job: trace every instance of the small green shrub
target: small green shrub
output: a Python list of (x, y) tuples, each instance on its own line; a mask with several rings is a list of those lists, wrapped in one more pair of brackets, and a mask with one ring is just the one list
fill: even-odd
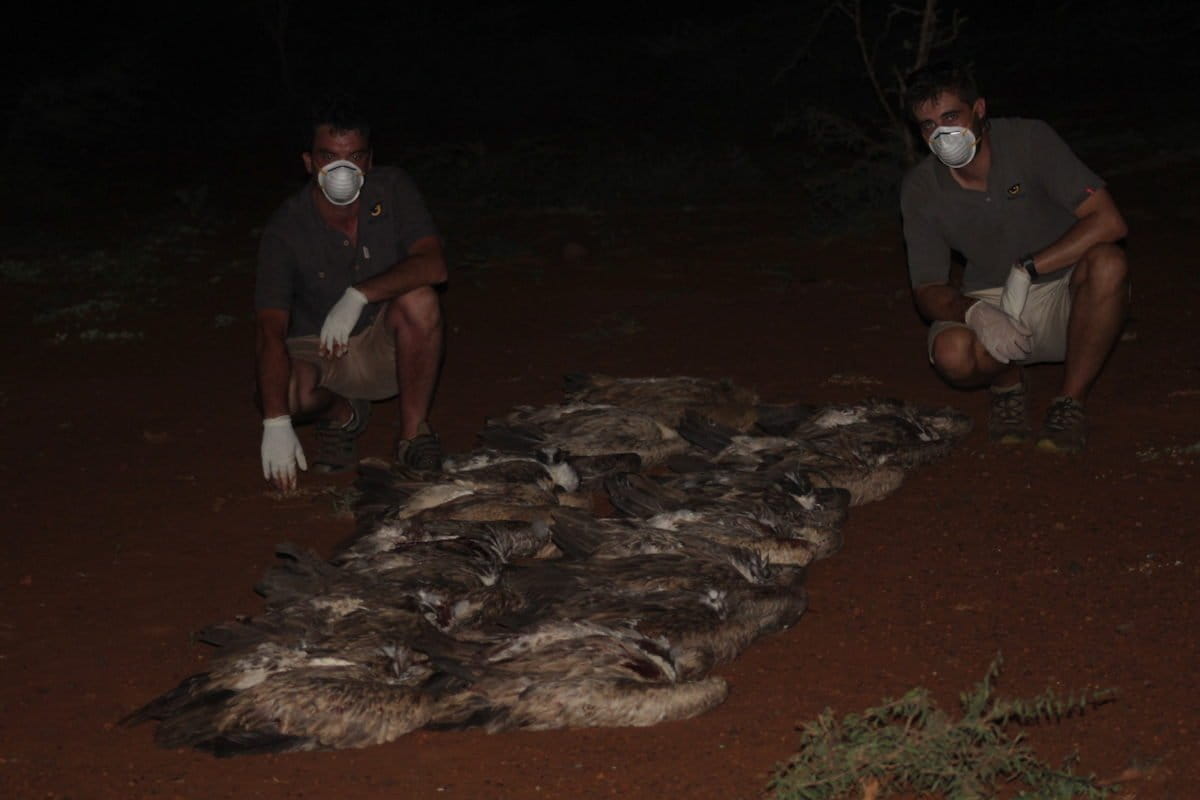
[(1018, 782), (1029, 789), (1016, 796), (1018, 800), (1069, 800), (1073, 798), (1103, 798), (1115, 789), (1097, 785), (1093, 778), (1073, 775), (1069, 763), (1056, 770), (1037, 760), (1019, 734), (1011, 737), (1006, 730), (1013, 725), (1060, 720), (1112, 699), (1114, 692), (1109, 690), (1060, 697), (1051, 690), (1030, 700), (1005, 700), (994, 697), (993, 686), (1003, 660), (998, 655), (975, 690), (961, 695), (962, 716), (957, 721), (938, 708), (924, 688), (915, 688), (897, 700), (885, 700), (883, 705), (837, 720), (829, 710), (802, 728), (799, 752), (777, 771), (767, 789), (775, 800), (828, 800), (869, 795), (881, 798), (903, 793), (925, 794), (950, 800), (980, 800), (994, 796), (998, 782)]

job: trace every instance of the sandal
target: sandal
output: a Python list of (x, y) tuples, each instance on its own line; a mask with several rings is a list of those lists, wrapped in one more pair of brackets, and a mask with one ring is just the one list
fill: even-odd
[(418, 427), (418, 433), (410, 439), (397, 439), (395, 447), (395, 463), (413, 470), (424, 472), (440, 472), (442, 468), (443, 454), (438, 436), (432, 431), (427, 422), (422, 422)]
[(344, 472), (356, 466), (358, 461), (356, 443), (356, 439), (365, 431), (370, 414), (370, 400), (348, 399), (352, 413), (350, 420), (342, 424), (331, 420), (321, 420), (314, 424), (318, 446), (317, 458), (313, 466), (314, 473), (333, 474)]

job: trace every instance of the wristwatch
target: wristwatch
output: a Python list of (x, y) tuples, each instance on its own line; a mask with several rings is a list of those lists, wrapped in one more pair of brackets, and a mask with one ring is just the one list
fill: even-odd
[(1025, 255), (1018, 259), (1017, 264), (1027, 272), (1031, 280), (1037, 280), (1039, 276), (1034, 259), (1031, 255)]

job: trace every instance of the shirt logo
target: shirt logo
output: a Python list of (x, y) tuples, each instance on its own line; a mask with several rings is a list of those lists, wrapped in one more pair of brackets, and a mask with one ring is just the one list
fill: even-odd
[(1022, 192), (1022, 187), (1019, 182), (1015, 183), (1007, 188), (1007, 194), (1014, 197), (1018, 195)]
[(370, 217), (379, 217), (383, 212), (382, 202), (377, 202), (372, 208), (370, 212)]

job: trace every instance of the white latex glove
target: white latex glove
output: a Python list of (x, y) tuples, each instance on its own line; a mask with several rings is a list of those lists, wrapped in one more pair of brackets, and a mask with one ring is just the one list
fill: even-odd
[(320, 334), (320, 350), (322, 354), (340, 357), (346, 352), (349, 337), (368, 301), (360, 291), (352, 286), (347, 288), (343, 295), (329, 312), (323, 324)]
[(1032, 352), (1032, 331), (1023, 323), (1015, 319), (998, 307), (983, 301), (978, 301), (967, 310), (964, 318), (967, 325), (976, 335), (989, 354), (1003, 365), (1013, 360), (1020, 360)]
[(1012, 267), (1003, 289), (1000, 304), (1003, 311), (1015, 319), (1019, 320), (1025, 306), (1031, 285), (1031, 277), (1023, 267), (1018, 264)]
[(302, 447), (292, 426), (290, 416), (285, 415), (264, 420), (261, 452), (264, 477), (282, 490), (293, 490), (296, 485), (296, 466), (305, 471), (307, 466)]

